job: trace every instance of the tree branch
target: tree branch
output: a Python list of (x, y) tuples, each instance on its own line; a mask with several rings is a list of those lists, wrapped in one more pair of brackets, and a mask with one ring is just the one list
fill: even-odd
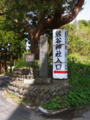
[[(52, 18), (45, 19), (45, 27), (51, 29), (55, 29), (60, 27), (66, 24), (71, 22), (71, 21), (75, 19), (75, 18), (78, 14), (81, 9), (82, 5), (83, 5), (85, 0), (78, 0), (77, 4), (76, 4), (74, 9), (72, 10), (73, 11), (67, 14), (68, 15), (62, 16), (60, 18), (60, 15), (57, 16), (59, 16), (57, 19), (56, 17)], [(58, 14), (61, 14), (59, 11), (58, 10)]]
[(78, 1), (73, 11), (66, 15), (67, 16), (62, 16), (61, 20), (63, 25), (69, 23), (73, 20), (74, 20), (76, 16), (77, 16), (80, 11), (82, 7), (82, 5), (83, 5), (85, 0), (78, 0)]
[(14, 18), (10, 17), (12, 21), (19, 25), (23, 26), (27, 31), (30, 35), (31, 32), (31, 35), (33, 31), (27, 19), (25, 23), (23, 22), (18, 21), (17, 19), (12, 19)]

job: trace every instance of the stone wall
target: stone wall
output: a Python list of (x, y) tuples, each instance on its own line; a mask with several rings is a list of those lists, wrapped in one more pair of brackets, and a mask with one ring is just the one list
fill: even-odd
[[(27, 68), (15, 68), (13, 72), (13, 74), (11, 78), (13, 80), (17, 80), (21, 81), (25, 79), (26, 78), (39, 78), (39, 68), (31, 68), (30, 66), (30, 70), (31, 74), (30, 72), (31, 75), (29, 75), (29, 69)], [(52, 70), (51, 66), (48, 70), (48, 77), (51, 78), (52, 76)]]
[[(31, 101), (35, 103), (38, 103), (42, 105), (48, 100), (55, 98), (55, 96), (59, 96), (63, 97), (69, 92), (70, 86), (68, 84), (68, 80), (52, 80), (51, 78), (51, 82), (48, 83), (50, 84), (26, 84), (23, 82), (24, 78), (28, 78), (30, 77), (34, 78), (37, 77), (33, 74), (33, 70), (31, 76), (28, 75), (28, 70), (26, 69), (15, 69), (13, 73), (13, 76), (12, 76), (8, 86), (7, 90), (9, 93), (13, 93), (20, 98), (23, 98), (27, 100)], [(38, 79), (39, 81), (39, 77), (38, 75)], [(36, 70), (38, 71), (37, 68)]]

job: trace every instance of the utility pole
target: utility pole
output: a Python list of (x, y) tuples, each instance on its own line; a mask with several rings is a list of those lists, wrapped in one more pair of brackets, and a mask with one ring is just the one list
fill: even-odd
[(74, 21), (75, 30), (76, 29), (80, 28), (79, 27), (77, 17), (76, 17)]

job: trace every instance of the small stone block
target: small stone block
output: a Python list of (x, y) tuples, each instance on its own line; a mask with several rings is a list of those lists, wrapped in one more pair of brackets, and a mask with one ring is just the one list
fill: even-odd
[(27, 84), (34, 84), (35, 80), (36, 79), (24, 79), (24, 83)]

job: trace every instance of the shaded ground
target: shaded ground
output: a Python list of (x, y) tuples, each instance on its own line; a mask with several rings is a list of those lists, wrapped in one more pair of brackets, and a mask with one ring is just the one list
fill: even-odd
[(4, 98), (2, 94), (2, 90), (6, 82), (7, 84), (8, 82), (9, 76), (0, 76), (0, 119), (3, 120), (63, 120), (61, 119), (66, 120), (73, 120), (75, 118), (82, 117), (82, 115), (86, 112), (90, 110), (90, 106), (85, 107), (81, 107), (83, 108), (77, 110), (73, 109), (64, 111), (55, 115), (48, 115), (44, 114), (39, 111), (37, 111), (29, 109), (28, 110), (26, 109), (21, 108), (18, 106), (11, 103), (6, 100), (6, 98)]

